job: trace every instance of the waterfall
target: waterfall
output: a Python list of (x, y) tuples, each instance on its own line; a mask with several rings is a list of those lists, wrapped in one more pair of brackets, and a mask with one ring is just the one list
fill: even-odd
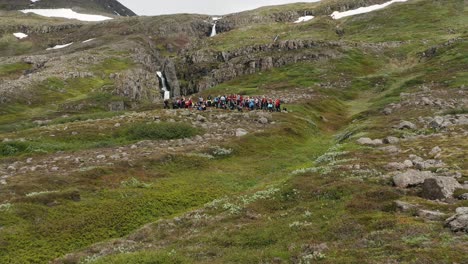
[(213, 37), (217, 35), (216, 26), (217, 22), (214, 22), (213, 24), (212, 31), (210, 37)]
[(162, 90), (164, 93), (164, 100), (169, 100), (170, 98), (170, 92), (167, 88), (166, 84), (166, 80), (162, 73), (163, 72), (157, 71), (157, 74), (160, 80), (161, 80), (162, 86)]
[(213, 37), (217, 35), (217, 31), (216, 28), (218, 20), (222, 19), (220, 18), (222, 17), (212, 17), (213, 22), (214, 20), (212, 30), (210, 37)]

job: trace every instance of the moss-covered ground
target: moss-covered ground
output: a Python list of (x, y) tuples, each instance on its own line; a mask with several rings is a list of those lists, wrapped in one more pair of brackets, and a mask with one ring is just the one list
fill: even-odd
[[(274, 125), (240, 138), (229, 139), (222, 147), (233, 150), (229, 155), (207, 159), (210, 149), (200, 148), (193, 153), (153, 153), (133, 163), (117, 162), (107, 166), (89, 167), (56, 177), (41, 175), (15, 182), (14, 186), (0, 186), (0, 197), (9, 197), (8, 201), (0, 201), (0, 263), (47, 263), (73, 252), (81, 252), (71, 263), (360, 263), (466, 263), (468, 240), (466, 234), (454, 234), (439, 221), (430, 221), (397, 210), (395, 200), (402, 200), (451, 215), (457, 207), (468, 206), (467, 200), (445, 204), (421, 199), (415, 192), (395, 189), (385, 174), (389, 172), (383, 167), (390, 161), (403, 161), (409, 153), (388, 154), (382, 150), (355, 145), (355, 139), (360, 136), (376, 137), (429, 134), (435, 131), (398, 131), (391, 128), (402, 119), (415, 120), (420, 116), (433, 116), (438, 109), (402, 107), (397, 114), (383, 115), (380, 111), (391, 103), (401, 103), (401, 93), (421, 92), (426, 84), (438, 91), (446, 91), (446, 99), (457, 98), (456, 92), (468, 81), (466, 32), (467, 16), (463, 1), (443, 1), (415, 0), (370, 14), (333, 21), (324, 17), (302, 24), (255, 25), (219, 35), (207, 41), (207, 48), (215, 50), (235, 49), (243, 45), (269, 43), (271, 36), (280, 35), (281, 39), (305, 39), (338, 40), (335, 30), (337, 25), (346, 31), (342, 40), (352, 42), (403, 41), (397, 45), (374, 48), (353, 47), (343, 51), (343, 57), (333, 60), (297, 64), (238, 78), (205, 91), (202, 95), (228, 93), (253, 95), (310, 90), (315, 94), (314, 98), (286, 105), (289, 113), (273, 114)], [(98, 107), (71, 113), (64, 112), (60, 105), (82, 101), (106, 104), (115, 99), (98, 92), (113, 82), (104, 76), (133, 67), (129, 60), (110, 58), (91, 69), (97, 77), (64, 81), (53, 77), (37, 85), (31, 104), (6, 105), (0, 108), (0, 137), (13, 140), (0, 143), (0, 160), (13, 163), (21, 158), (46, 156), (58, 151), (71, 155), (84, 149), (116, 148), (143, 140), (172, 139), (168, 134), (186, 138), (202, 132), (182, 123), (153, 123), (143, 119), (116, 127), (113, 117), (130, 113), (109, 113)], [(436, 145), (448, 150), (441, 155), (451, 168), (458, 168), (466, 180), (466, 140), (460, 134), (403, 142), (397, 146), (421, 156)], [(0, 79), (14, 78), (30, 68), (22, 63), (0, 65)], [(422, 54), (429, 46), (441, 45), (434, 57), (422, 58)], [(100, 242), (109, 256), (88, 248)], [(37, 127), (33, 120), (51, 119), (44, 127)], [(13, 45), (13, 40), (5, 36), (0, 45)], [(450, 110), (447, 114), (466, 113), (466, 108)], [(99, 120), (100, 127), (88, 124), (88, 120)], [(444, 45), (447, 40), (458, 37), (462, 40)], [(22, 43), (17, 49), (27, 49), (27, 43)], [(126, 239), (134, 244), (117, 243)]]

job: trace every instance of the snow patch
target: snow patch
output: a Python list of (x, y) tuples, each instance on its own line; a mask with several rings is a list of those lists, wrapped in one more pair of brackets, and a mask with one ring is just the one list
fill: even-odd
[(29, 0), (33, 3), (35, 3), (41, 1), (39, 0)]
[(70, 9), (28, 9), (24, 10), (20, 10), (21, 12), (26, 13), (34, 13), (41, 16), (50, 17), (54, 17), (72, 19), (76, 19), (81, 21), (85, 21), (94, 22), (103, 21), (112, 19), (112, 18), (104, 16), (98, 15), (94, 15), (84, 14), (78, 13)]
[(27, 38), (28, 36), (28, 35), (24, 33), (19, 32), (17, 33), (13, 33), (14, 36), (19, 39)]
[(96, 39), (94, 38), (90, 39), (87, 40), (81, 42), (83, 43), (87, 43), (92, 41)]
[(357, 9), (345, 11), (343, 12), (336, 11), (332, 13), (331, 17), (334, 19), (340, 19), (346, 17), (360, 14), (367, 13), (377, 10), (382, 9), (394, 3), (402, 2), (406, 2), (409, 0), (394, 0), (381, 4), (364, 7), (361, 7)]
[(214, 21), (217, 21), (222, 19), (222, 17), (212, 17), (213, 22)]
[(309, 21), (313, 19), (315, 17), (313, 16), (302, 16), (304, 17), (299, 17), (298, 20), (297, 20), (293, 23), (300, 23)]
[(51, 48), (47, 48), (46, 50), (53, 50), (62, 49), (67, 47), (73, 44), (73, 43), (74, 42), (62, 45), (57, 45)]

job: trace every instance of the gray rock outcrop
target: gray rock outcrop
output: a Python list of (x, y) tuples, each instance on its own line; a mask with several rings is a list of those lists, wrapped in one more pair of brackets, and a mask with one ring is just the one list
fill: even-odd
[(412, 169), (410, 169), (405, 172), (399, 173), (393, 177), (393, 181), (396, 187), (403, 188), (411, 187), (419, 185), (423, 183), (427, 179), (437, 177), (432, 172), (428, 171), (420, 171)]
[(450, 177), (436, 177), (430, 178), (424, 180), (422, 186), (421, 197), (432, 200), (441, 200), (445, 199), (452, 198), (455, 190), (462, 188), (461, 184), (455, 179)]
[(468, 207), (461, 207), (456, 209), (456, 214), (446, 220), (445, 225), (450, 228), (453, 232), (463, 232), (468, 233)]

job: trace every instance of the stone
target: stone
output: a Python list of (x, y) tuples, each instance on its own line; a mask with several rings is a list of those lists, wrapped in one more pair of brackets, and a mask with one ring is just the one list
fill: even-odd
[(378, 148), (382, 151), (389, 153), (396, 153), (400, 152), (400, 149), (398, 147), (394, 146), (388, 146), (384, 147)]
[(392, 114), (393, 110), (392, 109), (387, 107), (388, 108), (385, 108), (382, 112), (383, 114), (388, 115)]
[(32, 158), (28, 158), (26, 161), (27, 164), (31, 164), (33, 160)]
[(443, 213), (438, 211), (433, 211), (420, 209), (417, 213), (418, 216), (424, 219), (432, 221), (437, 221), (442, 219), (446, 217), (446, 214)]
[(52, 166), (51, 171), (59, 171), (59, 167), (53, 167)]
[(361, 145), (374, 145), (372, 146), (378, 145), (382, 145), (383, 143), (384, 142), (380, 139), (377, 139), (373, 140), (369, 138), (361, 138), (357, 140), (357, 143)]
[(435, 103), (429, 99), (430, 98), (424, 97), (421, 99), (423, 104), (426, 105), (432, 105)]
[(117, 123), (113, 126), (117, 128), (121, 126), (121, 124), (119, 123)]
[(409, 156), (410, 159), (413, 163), (414, 165), (414, 162), (423, 162), (424, 160), (424, 159), (416, 155), (412, 154)]
[(109, 102), (108, 107), (109, 111), (116, 112), (120, 111), (124, 111), (125, 109), (125, 105), (124, 101), (114, 101), (110, 103)]
[(266, 117), (263, 117), (259, 118), (258, 122), (262, 124), (268, 124), (269, 121), (268, 120)]
[(383, 140), (383, 143), (388, 144), (395, 144), (399, 143), (400, 140), (398, 138), (391, 136), (387, 137)]
[(417, 129), (417, 126), (414, 124), (408, 121), (403, 121), (396, 127), (401, 130), (408, 129)]
[(400, 211), (405, 212), (411, 211), (417, 209), (417, 207), (419, 206), (415, 205), (405, 202), (396, 200), (395, 203), (396, 206)]
[(430, 178), (424, 180), (422, 187), (421, 196), (424, 198), (432, 200), (441, 200), (451, 198), (453, 198), (454, 191), (457, 189), (461, 189), (462, 185), (455, 179), (450, 177), (442, 177), (438, 177)]
[(246, 129), (238, 128), (236, 131), (236, 137), (242, 137), (248, 134), (248, 131), (244, 130)]
[(122, 157), (118, 154), (116, 154), (109, 157), (112, 158), (110, 159), (117, 160), (121, 158)]
[(410, 168), (414, 166), (413, 162), (410, 160), (406, 160), (402, 163), (407, 167)]
[(98, 155), (96, 158), (99, 160), (105, 159), (107, 157), (104, 155)]
[(442, 150), (439, 146), (437, 146), (433, 148), (429, 154), (429, 155), (433, 157), (440, 153)]
[(199, 122), (203, 122), (201, 123), (206, 122), (206, 118), (205, 117), (201, 115), (197, 115), (196, 120)]
[(430, 127), (434, 129), (438, 129), (442, 128), (442, 126), (444, 122), (444, 118), (440, 116), (436, 116), (429, 124)]
[(445, 221), (445, 226), (450, 228), (452, 232), (463, 232), (468, 233), (468, 207), (461, 207), (456, 209), (456, 214), (449, 218)]
[(386, 165), (385, 168), (389, 170), (395, 170), (402, 171), (408, 168), (413, 167), (411, 166), (407, 166), (407, 164), (398, 162), (391, 162)]
[(458, 197), (460, 200), (468, 200), (468, 193), (465, 193), (461, 195)]
[(429, 159), (431, 160), (421, 161), (413, 161), (414, 166), (418, 169), (420, 170), (424, 170), (434, 168), (442, 168), (446, 166), (447, 165), (443, 162), (439, 160)]
[(406, 188), (415, 186), (423, 184), (426, 179), (437, 177), (431, 172), (429, 171), (420, 171), (412, 169), (410, 169), (405, 172), (399, 173), (393, 177), (393, 181), (396, 187), (402, 188)]

